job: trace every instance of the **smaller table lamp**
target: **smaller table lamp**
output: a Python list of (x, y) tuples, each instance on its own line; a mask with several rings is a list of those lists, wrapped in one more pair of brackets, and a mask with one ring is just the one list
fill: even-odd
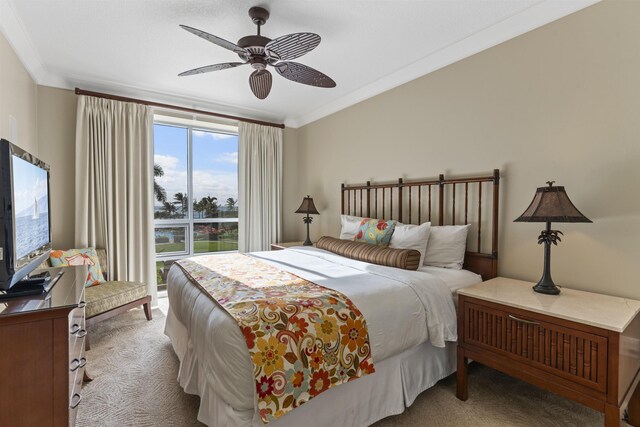
[(305, 246), (309, 246), (314, 245), (310, 239), (309, 230), (309, 226), (312, 221), (310, 214), (319, 215), (319, 213), (316, 208), (314, 204), (313, 199), (309, 196), (304, 197), (302, 203), (295, 213), (307, 214), (303, 219), (303, 221), (306, 225), (307, 229), (306, 241), (302, 244)]
[(550, 252), (551, 244), (557, 245), (557, 242), (561, 241), (559, 234), (562, 235), (562, 232), (558, 230), (551, 230), (551, 222), (579, 223), (578, 222), (590, 223), (593, 222), (583, 215), (573, 204), (568, 197), (563, 186), (553, 187), (554, 181), (547, 181), (548, 187), (538, 187), (533, 200), (525, 212), (513, 222), (546, 222), (546, 229), (542, 231), (538, 239), (539, 244), (544, 243), (545, 247), (544, 256), (544, 270), (542, 278), (532, 289), (536, 292), (547, 294), (556, 295), (560, 293), (560, 289), (555, 285), (551, 277), (550, 270)]

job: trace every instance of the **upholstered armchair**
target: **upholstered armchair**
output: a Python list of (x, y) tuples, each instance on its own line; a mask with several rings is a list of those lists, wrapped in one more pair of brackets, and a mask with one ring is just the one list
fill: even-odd
[[(85, 288), (85, 300), (86, 304), (85, 308), (86, 326), (87, 329), (97, 323), (137, 307), (142, 306), (147, 320), (152, 320), (151, 303), (151, 297), (148, 292), (147, 284), (138, 282), (120, 281), (115, 281), (109, 280), (108, 273), (109, 267), (107, 255), (105, 249), (96, 248), (96, 251), (106, 282)], [(39, 269), (48, 269), (52, 268), (50, 261), (48, 259)], [(90, 347), (89, 334), (85, 340), (85, 349), (89, 351)]]

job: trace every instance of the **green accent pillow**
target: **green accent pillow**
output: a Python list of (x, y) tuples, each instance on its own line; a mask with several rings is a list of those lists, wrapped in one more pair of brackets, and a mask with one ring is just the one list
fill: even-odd
[(51, 251), (50, 256), (50, 262), (52, 267), (63, 267), (83, 265), (88, 265), (88, 273), (85, 287), (88, 287), (100, 284), (106, 282), (101, 268), (98, 256), (94, 248), (87, 248), (85, 249), (71, 249), (66, 251), (58, 250)]
[(360, 227), (353, 241), (358, 241), (376, 245), (388, 246), (395, 228), (397, 221), (393, 220), (374, 219), (364, 218), (361, 222)]

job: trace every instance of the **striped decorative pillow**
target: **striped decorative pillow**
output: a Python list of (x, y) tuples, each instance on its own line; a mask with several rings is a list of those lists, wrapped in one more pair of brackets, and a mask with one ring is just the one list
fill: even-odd
[(396, 249), (360, 242), (337, 239), (332, 237), (322, 236), (316, 243), (316, 247), (322, 249), (329, 251), (341, 256), (369, 263), (409, 270), (417, 270), (420, 266), (421, 255), (419, 251), (412, 249)]

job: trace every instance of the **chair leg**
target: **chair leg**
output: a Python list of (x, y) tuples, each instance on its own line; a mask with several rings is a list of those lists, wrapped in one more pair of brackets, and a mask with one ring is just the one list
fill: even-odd
[(150, 303), (144, 303), (143, 306), (145, 315), (148, 321), (152, 320), (152, 313)]
[(84, 338), (85, 338), (85, 351), (91, 350), (90, 349), (90, 343), (89, 334), (87, 333)]

